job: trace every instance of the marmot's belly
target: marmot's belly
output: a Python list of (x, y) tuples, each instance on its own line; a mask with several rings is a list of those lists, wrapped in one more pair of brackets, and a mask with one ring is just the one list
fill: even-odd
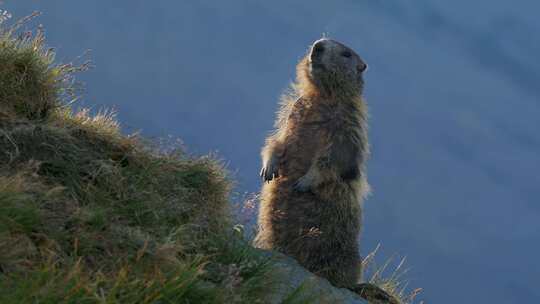
[(297, 257), (294, 252), (306, 252), (306, 237), (309, 237), (311, 243), (315, 242), (310, 246), (319, 246), (334, 250), (343, 242), (353, 247), (340, 249), (354, 250), (357, 246), (356, 238), (360, 231), (362, 213), (360, 204), (353, 190), (349, 187), (343, 187), (342, 183), (317, 187), (313, 191), (303, 192), (295, 191), (292, 187), (292, 183), (285, 178), (278, 178), (277, 180), (263, 187), (263, 202), (262, 211), (270, 222), (263, 226), (272, 227), (272, 232), (269, 241), (270, 247), (283, 248), (285, 253)]
[(297, 141), (289, 143), (286, 147), (284, 154), (281, 158), (281, 161), (279, 165), (280, 171), (280, 175), (289, 179), (296, 179), (302, 176), (307, 173), (315, 157), (315, 152), (318, 147), (312, 143), (304, 141)]
[[(361, 183), (355, 181), (351, 182), (341, 181), (343, 180), (326, 181), (317, 186), (315, 186), (304, 192), (298, 191), (294, 189), (294, 185), (301, 175), (294, 174), (289, 176), (285, 175), (281, 176), (274, 181), (275, 185), (267, 185), (263, 186), (263, 191), (267, 192), (268, 191), (274, 192), (275, 198), (276, 201), (294, 199), (300, 199), (309, 201), (312, 204), (337, 204), (341, 205), (346, 204), (359, 204), (361, 197), (359, 197)], [(295, 204), (290, 202), (287, 204)]]

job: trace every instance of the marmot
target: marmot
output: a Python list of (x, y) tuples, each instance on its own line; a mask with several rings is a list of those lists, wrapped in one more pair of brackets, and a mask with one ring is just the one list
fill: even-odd
[(259, 231), (254, 244), (260, 248), (277, 250), (296, 259), (302, 266), (328, 280), (337, 287), (353, 288), (361, 278), (361, 262), (358, 239), (361, 230), (362, 202), (369, 189), (366, 177), (365, 162), (369, 153), (367, 130), (367, 107), (361, 96), (363, 89), (363, 73), (367, 67), (366, 63), (349, 47), (330, 39), (320, 39), (311, 46), (308, 53), (297, 65), (297, 79), (290, 92), (282, 97), (282, 103), (275, 126), (275, 132), (267, 138), (262, 153), (263, 166), (260, 174), (265, 182), (262, 189), (260, 210), (258, 219)]

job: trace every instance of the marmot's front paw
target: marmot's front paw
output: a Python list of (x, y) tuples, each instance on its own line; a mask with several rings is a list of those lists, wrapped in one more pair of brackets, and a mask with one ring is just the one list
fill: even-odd
[(278, 177), (279, 176), (278, 171), (278, 162), (276, 158), (272, 157), (265, 163), (264, 163), (262, 168), (260, 172), (260, 175), (263, 180), (263, 181), (267, 182), (271, 181), (274, 177)]

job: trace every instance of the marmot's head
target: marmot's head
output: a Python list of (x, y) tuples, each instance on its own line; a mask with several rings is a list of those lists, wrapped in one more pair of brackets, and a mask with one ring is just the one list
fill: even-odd
[(306, 90), (315, 90), (319, 93), (327, 95), (342, 95), (361, 94), (363, 87), (363, 73), (367, 68), (367, 64), (350, 48), (334, 40), (324, 38), (314, 42), (308, 53), (298, 65), (298, 74), (299, 82)]

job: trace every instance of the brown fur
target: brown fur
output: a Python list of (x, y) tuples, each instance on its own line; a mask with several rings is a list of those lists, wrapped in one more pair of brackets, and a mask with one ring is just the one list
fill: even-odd
[[(297, 259), (299, 263), (311, 271), (327, 279), (336, 286), (352, 288), (358, 281), (361, 273), (358, 238), (361, 230), (361, 202), (369, 190), (366, 178), (364, 163), (369, 153), (367, 133), (367, 108), (361, 97), (363, 86), (362, 72), (366, 69), (365, 63), (349, 48), (335, 41), (323, 39), (321, 43), (327, 46), (325, 54), (318, 54), (314, 50), (318, 40), (297, 66), (297, 80), (291, 92), (282, 97), (282, 104), (276, 123), (276, 131), (268, 138), (262, 151), (263, 165), (261, 175), (267, 183), (263, 185), (259, 218), (259, 232), (255, 241), (258, 247), (278, 250)], [(352, 52), (352, 57), (342, 58), (343, 51)]]

